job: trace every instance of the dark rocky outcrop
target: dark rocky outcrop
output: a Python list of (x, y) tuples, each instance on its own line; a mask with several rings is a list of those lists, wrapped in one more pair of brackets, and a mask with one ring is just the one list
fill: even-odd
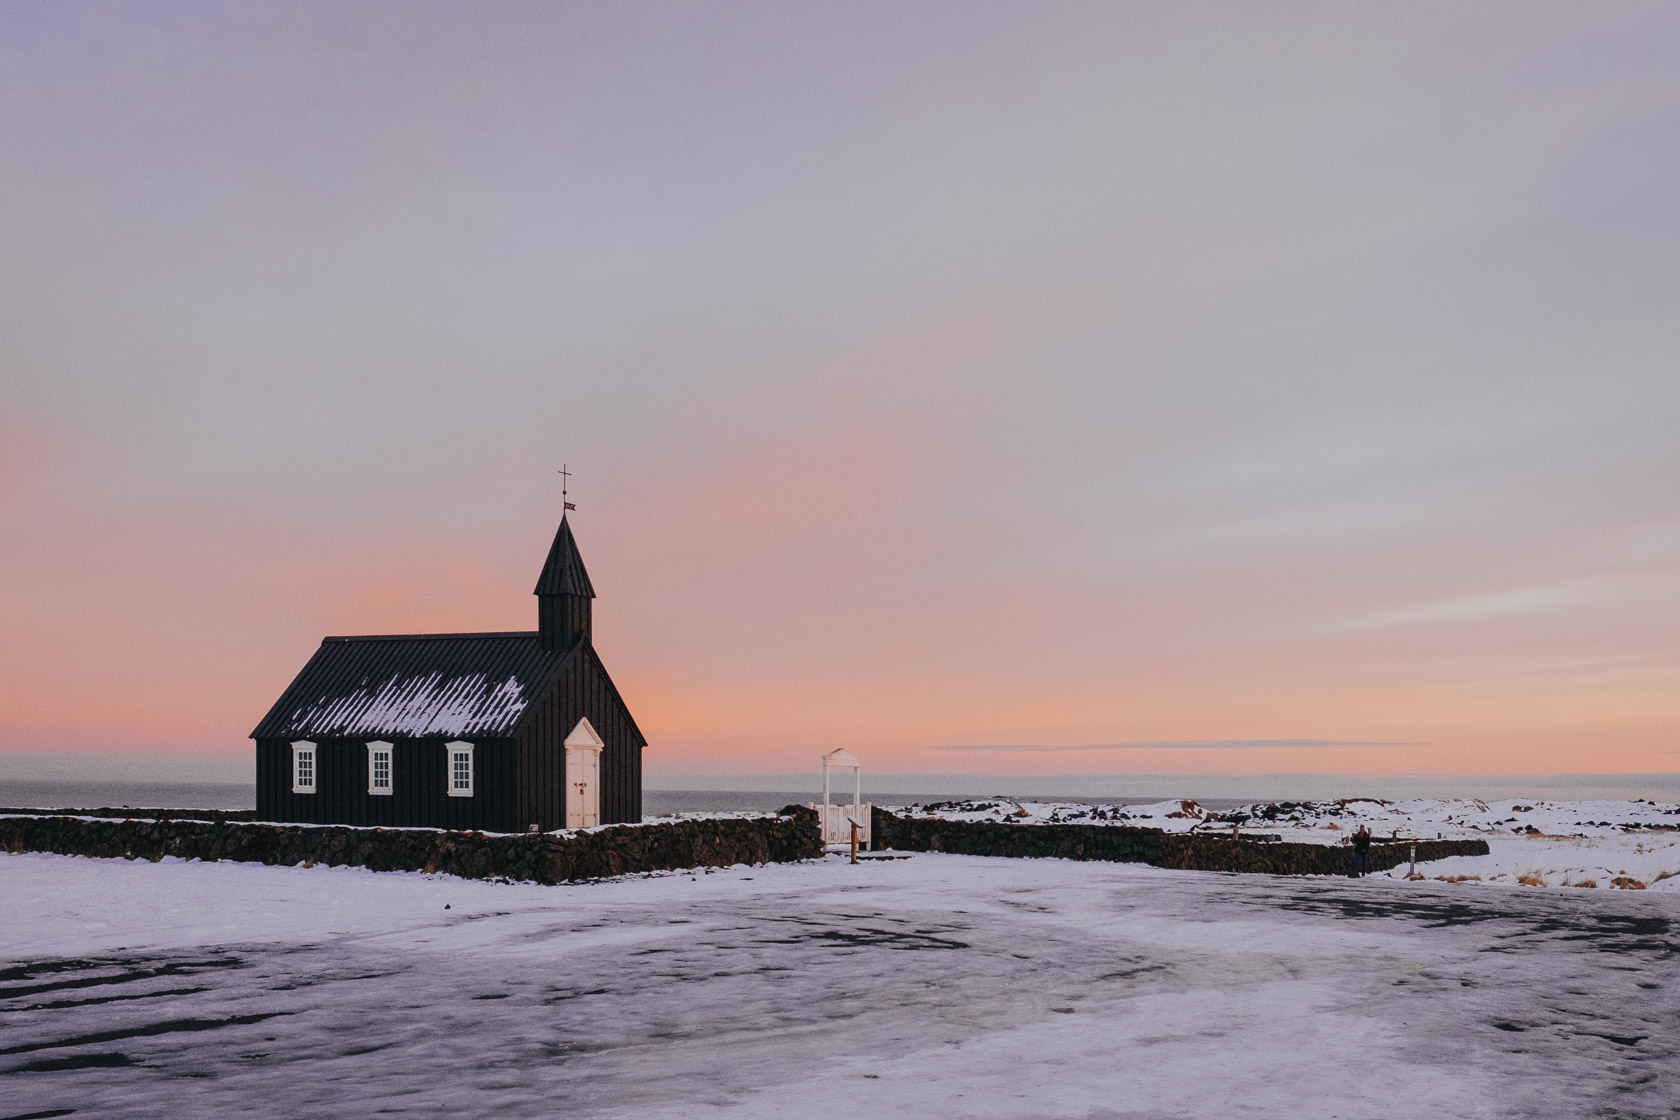
[(440, 872), (467, 878), (520, 880), (551, 884), (642, 872), (792, 861), (820, 857), (822, 850), (814, 812), (808, 810), (774, 817), (705, 819), (613, 826), (586, 832), (515, 834), (337, 826), (304, 826), (223, 820), (155, 819), (86, 819), (70, 816), (34, 815), (0, 817), (0, 849), (10, 852), (38, 851), (99, 857), (158, 860), (166, 856), (209, 861), (224, 860), (279, 865), (309, 863), (364, 866), (371, 869)]
[[(1153, 828), (1074, 824), (1011, 824), (902, 817), (875, 807), (871, 823), (875, 846), (912, 851), (934, 851), (973, 855), (1134, 862), (1175, 869), (1280, 874), (1346, 874), (1354, 867), (1352, 847), (1236, 839), (1226, 836), (1171, 834)], [(1416, 857), (1419, 862), (1461, 855), (1487, 855), (1490, 849), (1483, 840), (1417, 840)], [(1374, 843), (1369, 852), (1369, 869), (1384, 870), (1407, 862), (1411, 857), (1411, 842)]]

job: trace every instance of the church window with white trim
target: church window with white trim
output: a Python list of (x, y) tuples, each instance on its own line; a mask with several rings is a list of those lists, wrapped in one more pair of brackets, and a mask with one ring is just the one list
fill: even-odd
[(293, 775), (292, 792), (299, 794), (314, 794), (317, 789), (317, 748), (314, 742), (298, 741), (291, 744), (292, 751)]
[(462, 742), (452, 742), (447, 745), (448, 755), (447, 788), (448, 795), (452, 797), (471, 797), (474, 793), (474, 751), (473, 744)]
[(375, 741), (367, 744), (368, 756), (368, 795), (387, 796), (393, 793), (393, 745), (388, 742)]

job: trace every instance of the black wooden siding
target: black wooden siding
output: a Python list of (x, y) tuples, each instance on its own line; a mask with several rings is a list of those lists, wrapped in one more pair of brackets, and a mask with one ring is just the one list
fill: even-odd
[[(314, 739), (317, 751), (316, 794), (293, 794), (291, 739), (260, 739), (257, 744), (257, 816), (261, 820), (399, 827), (434, 827), (501, 832), (523, 831), (528, 823), (516, 810), (516, 743), (509, 739), (458, 739), (454, 737), (422, 740), (389, 739), (393, 744), (393, 792), (387, 796), (368, 794), (367, 739)], [(474, 744), (474, 796), (450, 797), (447, 793), (447, 742), (470, 741)]]
[(544, 832), (564, 827), (564, 755), (563, 740), (577, 720), (566, 723), (569, 708), (561, 700), (562, 689), (556, 683), (525, 717), (518, 741), (516, 768), (518, 785), (517, 810), (522, 820), (535, 824)]
[(569, 595), (545, 595), (539, 597), (539, 630), (545, 648), (562, 650), (569, 649), (579, 637), (590, 638), (592, 633), (592, 612), (590, 599)]
[(604, 742), (600, 767), (601, 823), (635, 823), (641, 821), (641, 751), (645, 741), (591, 646), (575, 650), (553, 686), (520, 723), (517, 770), (519, 786), (518, 810), (521, 820), (547, 831), (565, 826), (564, 740), (581, 719), (587, 717)]

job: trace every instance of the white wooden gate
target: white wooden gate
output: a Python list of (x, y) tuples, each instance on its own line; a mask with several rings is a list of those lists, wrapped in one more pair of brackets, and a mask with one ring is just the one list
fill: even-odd
[[(812, 806), (817, 812), (824, 845), (850, 844), (852, 839), (852, 823), (857, 823), (859, 843), (867, 848), (871, 840), (871, 804), (861, 802), (861, 764), (855, 756), (843, 749), (837, 749), (822, 756), (823, 778), (823, 801)], [(851, 770), (854, 778), (854, 796), (850, 805), (833, 804), (831, 800), (831, 771), (838, 770)]]
[(599, 765), (604, 743), (585, 717), (565, 739), (566, 828), (592, 828), (600, 823), (600, 785)]
[(860, 803), (851, 805), (841, 804), (819, 804), (812, 806), (817, 811), (825, 845), (849, 845), (852, 837), (851, 823), (854, 819), (859, 825), (858, 839), (861, 845), (868, 846), (871, 840), (871, 803)]

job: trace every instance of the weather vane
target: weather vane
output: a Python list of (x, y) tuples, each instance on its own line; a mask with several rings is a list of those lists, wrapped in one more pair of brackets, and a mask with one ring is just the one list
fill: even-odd
[(563, 463), (562, 469), (558, 472), (562, 477), (562, 486), (563, 512), (568, 510), (573, 511), (577, 510), (575, 505), (566, 500), (567, 496), (567, 485), (569, 481), (570, 473), (566, 468), (566, 464)]

